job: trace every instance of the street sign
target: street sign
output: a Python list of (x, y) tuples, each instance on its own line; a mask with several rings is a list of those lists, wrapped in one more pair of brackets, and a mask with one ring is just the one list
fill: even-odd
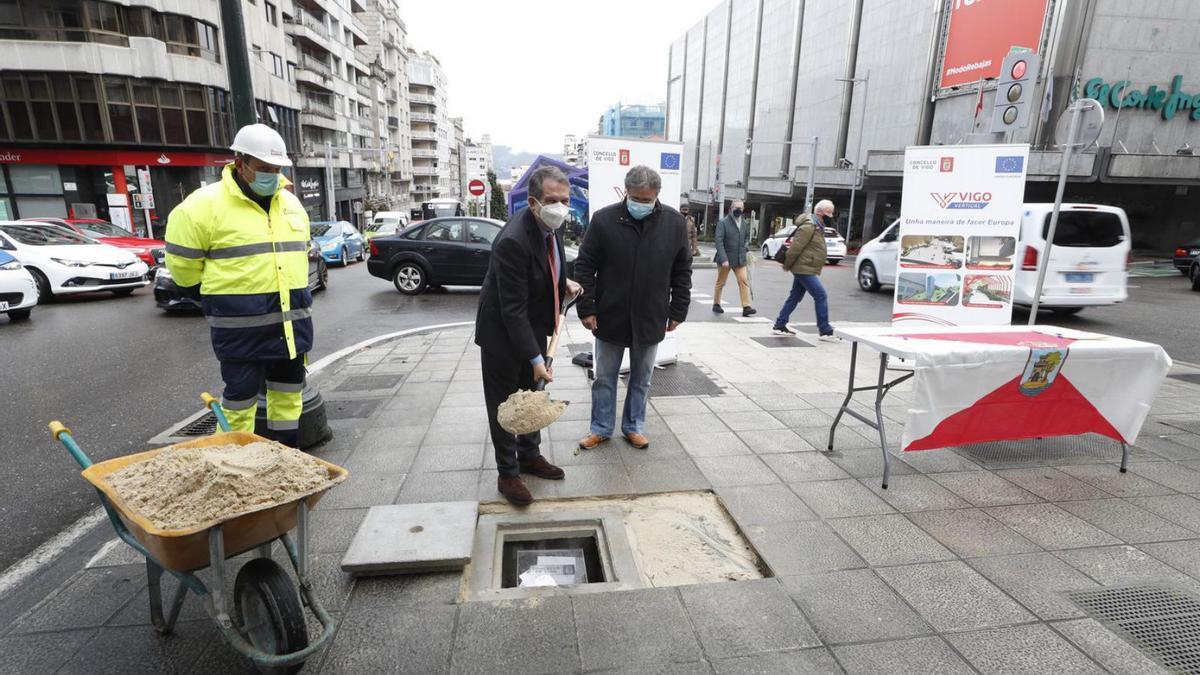
[(1067, 139), (1073, 110), (1078, 107), (1080, 116), (1072, 147), (1076, 151), (1087, 149), (1098, 140), (1103, 126), (1104, 116), (1102, 105), (1096, 99), (1078, 99), (1073, 105), (1064, 110), (1059, 119), (1055, 131), (1055, 138), (1059, 147), (1063, 147)]
[(481, 196), (485, 194), (486, 190), (486, 185), (481, 179), (472, 179), (468, 185), (468, 191), (473, 196)]

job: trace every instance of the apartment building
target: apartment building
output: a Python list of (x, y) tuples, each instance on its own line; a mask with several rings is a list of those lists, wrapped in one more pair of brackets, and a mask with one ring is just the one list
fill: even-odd
[(368, 11), (359, 15), (367, 29), (369, 43), (360, 50), (372, 73), (374, 103), (370, 123), (372, 134), (369, 140), (371, 149), (366, 155), (368, 201), (379, 210), (408, 210), (415, 206), (411, 194), (412, 179), (411, 132), (409, 122), (407, 58), (407, 27), (400, 17), (398, 0), (367, 0)]
[(412, 197), (414, 202), (420, 203), (434, 198), (451, 196), (450, 157), (454, 131), (447, 110), (447, 79), (438, 60), (428, 51), (418, 52), (411, 48), (407, 50), (408, 62), (408, 96), (413, 168)]

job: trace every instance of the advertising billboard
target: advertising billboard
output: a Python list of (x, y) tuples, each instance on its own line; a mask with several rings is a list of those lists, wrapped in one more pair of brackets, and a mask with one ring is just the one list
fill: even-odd
[(1028, 144), (1003, 145), (919, 146), (906, 148), (897, 273), (892, 319), (894, 324), (952, 326), (975, 325), (1008, 325), (1011, 320), (1013, 283), (1025, 185)]
[(678, 209), (682, 184), (681, 169), (683, 143), (620, 137), (590, 136), (588, 140), (589, 204), (589, 220), (599, 209), (624, 199), (624, 177), (633, 166), (645, 165), (659, 173), (662, 181), (659, 199), (662, 204)]
[(982, 78), (997, 79), (1001, 72), (1001, 62), (1013, 46), (1024, 47), (1039, 53), (1049, 0), (950, 0), (947, 35), (938, 88), (943, 89), (977, 82)]

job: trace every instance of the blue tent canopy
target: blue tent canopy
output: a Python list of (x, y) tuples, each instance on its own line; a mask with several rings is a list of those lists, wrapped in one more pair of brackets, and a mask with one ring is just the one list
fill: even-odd
[(528, 200), (528, 181), (533, 171), (543, 166), (555, 166), (561, 170), (567, 175), (571, 188), (570, 206), (576, 218), (586, 226), (588, 219), (588, 172), (586, 168), (574, 167), (554, 158), (540, 155), (531, 163), (529, 168), (513, 186), (508, 195), (508, 209), (510, 218), (516, 211), (526, 207)]

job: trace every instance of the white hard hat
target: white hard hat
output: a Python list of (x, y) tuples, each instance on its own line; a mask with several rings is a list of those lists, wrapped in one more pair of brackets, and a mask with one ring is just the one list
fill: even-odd
[(246, 154), (272, 165), (288, 167), (293, 165), (287, 155), (285, 143), (280, 134), (265, 124), (257, 123), (245, 126), (238, 130), (230, 148), (234, 152)]

